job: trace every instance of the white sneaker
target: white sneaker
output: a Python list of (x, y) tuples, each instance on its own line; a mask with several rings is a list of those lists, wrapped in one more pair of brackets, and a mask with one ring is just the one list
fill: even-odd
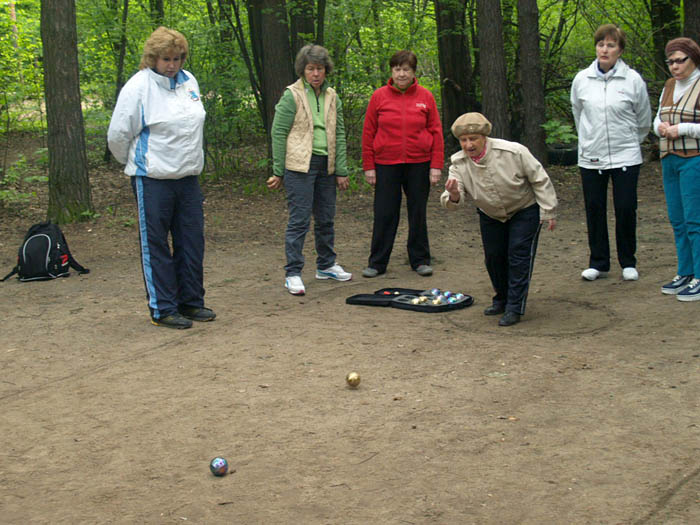
[(637, 271), (634, 267), (625, 267), (627, 268), (623, 268), (622, 275), (623, 280), (628, 281), (635, 281), (639, 279), (639, 275)]
[(317, 269), (316, 274), (316, 279), (323, 280), (329, 279), (333, 279), (339, 281), (348, 281), (352, 279), (352, 274), (345, 271), (339, 264), (335, 264), (326, 270)]
[(285, 286), (291, 295), (305, 295), (305, 288), (302, 280), (300, 276), (291, 276), (286, 278), (285, 282)]
[(581, 274), (582, 278), (589, 281), (593, 281), (599, 278), (603, 278), (607, 276), (607, 272), (601, 272), (594, 268), (586, 268)]

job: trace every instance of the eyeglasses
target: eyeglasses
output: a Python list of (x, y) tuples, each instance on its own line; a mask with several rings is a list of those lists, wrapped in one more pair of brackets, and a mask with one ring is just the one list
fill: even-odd
[(676, 64), (680, 64), (678, 65), (685, 63), (689, 58), (689, 56), (685, 56), (684, 58), (672, 59), (667, 59), (666, 58), (665, 63), (670, 66)]

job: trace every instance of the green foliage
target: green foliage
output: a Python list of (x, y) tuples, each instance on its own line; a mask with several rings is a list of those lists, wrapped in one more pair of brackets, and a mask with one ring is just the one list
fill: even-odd
[[(188, 39), (190, 50), (185, 66), (198, 79), (207, 116), (205, 129), (206, 177), (210, 179), (240, 179), (249, 192), (263, 191), (269, 159), (261, 116), (241, 47), (230, 22), (235, 22), (231, 2), (181, 1), (165, 0), (165, 25), (180, 30)], [(421, 84), (432, 91), (440, 105), (440, 80), (434, 3), (428, 0), (419, 2), (362, 0), (332, 0), (326, 3), (323, 44), (329, 49), (336, 66), (328, 81), (337, 89), (343, 103), (350, 162), (358, 162), (351, 177), (351, 191), (363, 191), (366, 187), (359, 164), (359, 147), (365, 108), (373, 91), (384, 84), (390, 76), (388, 60), (396, 50), (410, 48), (418, 55), (418, 74)], [(595, 58), (592, 34), (601, 23), (617, 23), (627, 32), (627, 46), (623, 59), (647, 79), (653, 97), (661, 88), (655, 79), (654, 36), (646, 0), (613, 1), (539, 0), (542, 68), (545, 93), (548, 142), (561, 142), (573, 135), (568, 89), (575, 74)], [(127, 81), (138, 69), (144, 42), (155, 27), (150, 12), (153, 2), (130, 2), (127, 24), (122, 24), (123, 0), (76, 0), (79, 59), (89, 165), (95, 166), (102, 162), (106, 131), (116, 97), (119, 48), (123, 36), (127, 40), (121, 81)], [(42, 55), (40, 31), (40, 0), (16, 2), (16, 21), (10, 15), (10, 2), (0, 0), (0, 73), (4, 81), (0, 93), (0, 133), (22, 131), (45, 132)], [(515, 112), (519, 106), (517, 0), (501, 0), (504, 34), (504, 49), (511, 100), (505, 102)], [(474, 1), (467, 4), (466, 30), (472, 55), (463, 57), (478, 66)], [(6, 199), (21, 198), (31, 194), (16, 185), (38, 184), (42, 181), (8, 183), (6, 173), (1, 186)], [(249, 53), (252, 48), (249, 40), (246, 2), (235, 0), (243, 26), (242, 37)], [(47, 170), (48, 156), (44, 150), (33, 160), (42, 171)], [(302, 9), (307, 4), (289, 0), (289, 9)], [(474, 72), (475, 86), (479, 92), (478, 68)]]
[(49, 153), (48, 148), (41, 148), (35, 151), (35, 160), (39, 167), (45, 170), (48, 170), (49, 164)]
[(351, 157), (349, 156), (347, 161), (348, 167), (348, 179), (349, 185), (347, 193), (361, 192), (370, 190), (371, 186), (366, 182), (362, 168), (361, 158), (359, 156), (355, 157)]
[[(131, 216), (126, 214), (122, 214), (118, 213), (117, 205), (114, 206), (110, 205), (105, 208), (105, 217), (109, 226), (113, 227), (117, 227), (130, 228), (137, 224), (137, 220)], [(96, 214), (96, 218), (100, 216), (100, 214)]]
[(15, 6), (15, 23), (10, 16), (10, 7), (8, 2), (1, 2), (0, 7), (0, 71), (6, 91), (12, 100), (40, 99), (42, 95), (43, 83), (41, 64), (42, 53), (39, 35), (40, 5), (39, 0), (19, 1)]
[(546, 142), (548, 145), (563, 144), (569, 144), (574, 143), (577, 139), (577, 135), (571, 125), (563, 122), (558, 119), (550, 119), (544, 124), (542, 124), (542, 128), (545, 130), (546, 136)]
[(80, 221), (94, 220), (100, 217), (101, 215), (100, 213), (89, 210), (82, 210), (79, 215), (80, 215)]
[[(48, 182), (48, 178), (44, 176), (30, 175), (32, 168), (27, 158), (23, 155), (19, 155), (18, 159), (11, 165), (7, 169), (0, 180), (0, 204), (7, 205), (13, 205), (27, 202), (32, 197), (36, 195), (36, 191), (31, 189), (35, 184), (44, 184)], [(30, 186), (26, 190), (25, 186)]]

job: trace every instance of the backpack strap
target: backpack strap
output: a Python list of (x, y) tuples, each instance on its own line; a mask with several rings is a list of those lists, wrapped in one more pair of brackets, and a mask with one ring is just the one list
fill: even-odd
[(19, 266), (15, 266), (10, 273), (0, 280), (0, 282), (4, 282), (12, 276), (18, 273), (19, 269)]
[(61, 238), (64, 245), (68, 254), (70, 267), (79, 272), (79, 274), (87, 274), (91, 271), (84, 267), (77, 262), (72, 255), (68, 246), (68, 244), (62, 231), (60, 232)]
[(74, 269), (80, 273), (78, 274), (86, 274), (91, 273), (89, 269), (84, 267), (77, 262), (73, 257), (72, 255), (69, 255), (69, 261), (70, 267)]

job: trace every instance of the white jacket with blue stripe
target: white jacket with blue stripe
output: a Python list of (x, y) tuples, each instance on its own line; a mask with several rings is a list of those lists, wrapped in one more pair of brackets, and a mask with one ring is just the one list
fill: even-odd
[(201, 173), (204, 164), (203, 141), (203, 127), (206, 114), (201, 99), (198, 83), (192, 74), (181, 69), (174, 78), (165, 77), (146, 67), (129, 79), (120, 92), (108, 130), (108, 145), (115, 158), (126, 166), (124, 172), (131, 176), (138, 175), (161, 179), (177, 179)]

